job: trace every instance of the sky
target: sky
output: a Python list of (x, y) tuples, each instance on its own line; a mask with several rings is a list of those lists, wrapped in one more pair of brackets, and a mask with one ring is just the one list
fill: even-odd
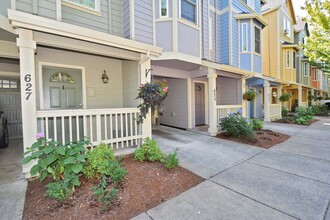
[(304, 5), (305, 0), (292, 0), (292, 1), (294, 8), (296, 17), (306, 17), (307, 13), (306, 11), (301, 9), (301, 6), (305, 6)]

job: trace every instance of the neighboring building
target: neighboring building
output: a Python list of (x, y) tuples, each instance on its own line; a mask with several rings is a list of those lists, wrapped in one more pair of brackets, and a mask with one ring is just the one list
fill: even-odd
[[(23, 144), (25, 148), (30, 146), (34, 143), (37, 132), (45, 132), (47, 138), (52, 138), (61, 142), (66, 142), (83, 139), (86, 135), (94, 145), (102, 142), (110, 144), (115, 149), (138, 145), (141, 138), (151, 136), (151, 119), (150, 115), (142, 127), (138, 126), (135, 119), (138, 113), (137, 106), (139, 102), (136, 98), (138, 86), (151, 78), (145, 74), (150, 68), (150, 57), (161, 55), (162, 49), (152, 45), (148, 42), (144, 43), (124, 38), (125, 23), (122, 7), (122, 0), (101, 0), (81, 1), (67, 0), (63, 1), (3, 0), (1, 4), (0, 17), (0, 79), (3, 92), (1, 93), (2, 101), (1, 106), (18, 126), (22, 123)], [(140, 32), (136, 31), (136, 38), (140, 40)], [(30, 169), (26, 165), (24, 173)]]

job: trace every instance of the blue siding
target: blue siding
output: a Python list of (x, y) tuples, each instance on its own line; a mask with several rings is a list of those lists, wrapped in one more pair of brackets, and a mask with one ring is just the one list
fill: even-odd
[(205, 44), (201, 46), (203, 47), (202, 54), (202, 58), (210, 60), (209, 53), (209, 26), (208, 11), (208, 1), (203, 1), (202, 13), (203, 19), (203, 30), (202, 28), (203, 34), (203, 42)]
[(244, 53), (246, 54), (241, 54), (240, 57), (240, 68), (246, 70), (251, 71), (251, 54), (249, 53)]
[(149, 44), (153, 44), (153, 11), (152, 0), (146, 0), (142, 1), (135, 1), (135, 40), (138, 41)]
[(124, 0), (123, 3), (123, 7), (122, 5), (123, 9), (123, 37), (128, 38), (129, 40), (130, 36), (130, 17), (129, 4), (129, 0)]
[(220, 11), (221, 10), (228, 7), (228, 0), (217, 0), (217, 7)]
[(255, 12), (258, 14), (262, 13), (261, 12), (261, 7), (260, 0), (255, 0)]
[(220, 19), (221, 23), (219, 23), (220, 25), (220, 63), (223, 64), (229, 65), (229, 25), (229, 13), (227, 12), (221, 15), (220, 14)]
[(238, 34), (239, 36), (238, 29), (238, 22), (235, 18), (235, 13), (232, 13), (232, 47), (232, 65), (235, 67), (239, 67), (239, 39)]
[(200, 43), (199, 32), (197, 29), (193, 28), (181, 23), (178, 23), (178, 50), (183, 53), (198, 57), (200, 57)]
[(254, 69), (253, 71), (258, 73), (262, 73), (262, 60), (261, 56), (254, 54), (253, 57), (254, 55), (253, 59), (254, 63), (253, 65)]
[(233, 0), (232, 3), (233, 7), (237, 9), (237, 10), (241, 12), (245, 12), (250, 13), (251, 11), (245, 6), (239, 1), (241, 0)]

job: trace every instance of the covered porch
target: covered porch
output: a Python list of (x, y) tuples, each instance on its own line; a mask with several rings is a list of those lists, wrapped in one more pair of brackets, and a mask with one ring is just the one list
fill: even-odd
[(308, 97), (310, 94), (310, 89), (308, 86), (297, 84), (291, 84), (289, 85), (284, 85), (282, 89), (283, 93), (290, 93), (292, 96), (289, 101), (285, 102), (285, 107), (291, 111), (295, 111), (295, 108), (299, 106), (307, 107), (309, 106), (309, 102)]

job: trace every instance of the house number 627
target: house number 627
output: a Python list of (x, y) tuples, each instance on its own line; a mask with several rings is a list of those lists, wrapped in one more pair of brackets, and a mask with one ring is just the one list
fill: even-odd
[(30, 83), (31, 81), (31, 74), (26, 74), (24, 78), (25, 84), (25, 88), (26, 100), (30, 100), (29, 99), (32, 94), (32, 84)]

